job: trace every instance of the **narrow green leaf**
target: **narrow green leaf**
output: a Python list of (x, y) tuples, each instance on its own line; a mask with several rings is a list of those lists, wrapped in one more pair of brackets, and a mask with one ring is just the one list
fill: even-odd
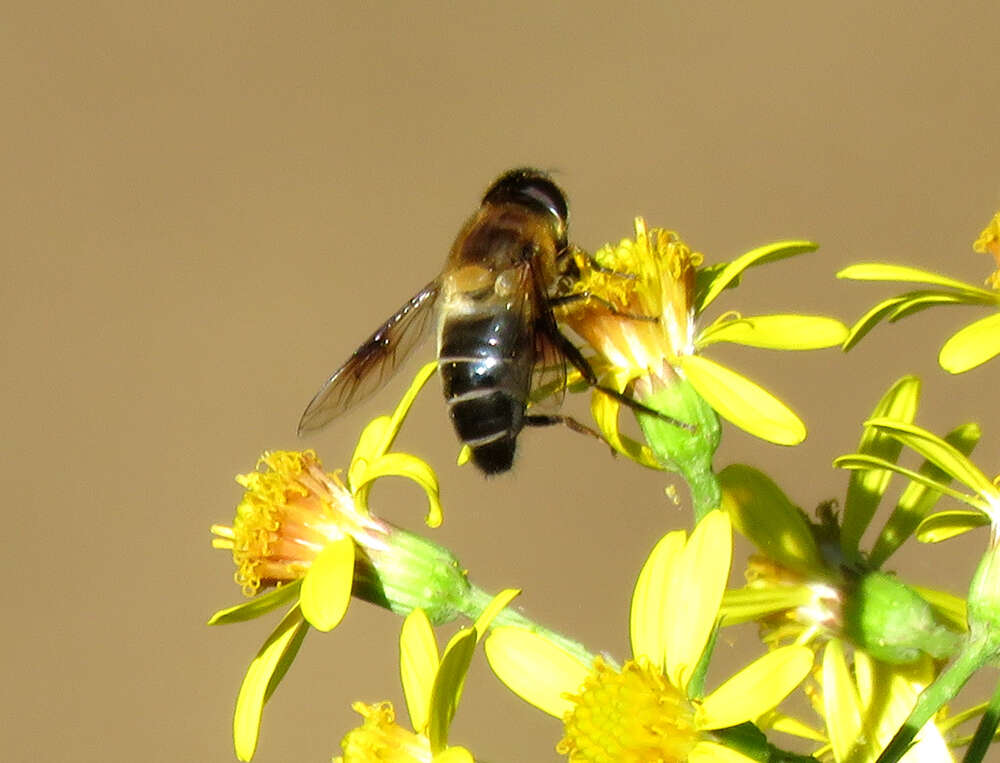
[(940, 350), (938, 360), (943, 369), (954, 374), (962, 373), (978, 366), (996, 356), (1000, 351), (1000, 313), (995, 313), (987, 317), (976, 321), (964, 327), (948, 339)]
[(989, 519), (983, 512), (959, 510), (949, 510), (933, 514), (924, 519), (917, 528), (916, 535), (921, 542), (930, 543), (935, 543), (946, 540), (974, 529), (991, 524)]
[(212, 615), (207, 624), (212, 625), (228, 624), (247, 621), (260, 616), (292, 601), (297, 597), (302, 580), (297, 580), (287, 584), (258, 595), (246, 602), (218, 611)]
[(308, 630), (308, 626), (297, 605), (287, 614), (259, 651), (249, 667), (238, 694), (234, 715), (233, 733), (236, 756), (240, 761), (250, 761), (255, 751), (258, 739), (263, 707), (287, 671), (295, 657)]
[(696, 340), (697, 349), (719, 342), (728, 342), (766, 349), (791, 350), (813, 350), (840, 345), (846, 338), (848, 331), (842, 322), (834, 318), (793, 314), (777, 314), (771, 315), (736, 317), (724, 316), (705, 329)]
[(303, 580), (300, 601), (303, 615), (310, 625), (322, 632), (328, 632), (339, 624), (346, 612), (351, 598), (355, 556), (355, 543), (349, 535), (327, 544), (315, 558)]
[(704, 283), (695, 298), (696, 313), (700, 313), (726, 288), (732, 284), (747, 268), (775, 261), (800, 254), (815, 251), (819, 245), (811, 241), (798, 240), (777, 242), (756, 248), (738, 257), (713, 273), (714, 277)]
[(806, 438), (805, 424), (783, 403), (766, 390), (737, 373), (703, 357), (694, 355), (684, 355), (676, 358), (687, 378), (697, 391), (719, 415), (753, 435), (774, 443), (784, 445), (797, 445)]
[[(857, 557), (861, 539), (875, 514), (890, 481), (891, 473), (886, 471), (858, 471), (851, 475), (845, 498), (841, 537), (841, 549), (850, 560)], [(919, 406), (920, 380), (913, 376), (905, 376), (895, 382), (876, 404), (872, 416), (910, 422), (914, 419)], [(857, 449), (859, 453), (878, 457), (894, 463), (898, 458), (902, 447), (899, 442), (871, 427), (865, 427)]]

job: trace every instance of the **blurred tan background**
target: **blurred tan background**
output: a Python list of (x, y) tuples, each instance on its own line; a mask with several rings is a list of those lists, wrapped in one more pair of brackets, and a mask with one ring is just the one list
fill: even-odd
[[(979, 283), (991, 267), (970, 245), (1000, 203), (997, 3), (911, 4), (871, 10), (868, 3), (463, 3), (102, 3), (4, 5), (0, 23), (2, 344), (5, 623), (0, 747), (5, 760), (231, 760), (232, 704), (245, 667), (276, 619), (210, 630), (203, 623), (213, 610), (240, 601), (228, 556), (209, 547), (209, 525), (229, 521), (241, 491), (231, 480), (266, 448), (316, 446), (328, 467), (344, 466), (363, 422), (394, 405), (406, 378), (328, 431), (301, 443), (293, 434), (301, 410), (324, 378), (386, 317), (438, 270), (462, 220), (496, 173), (522, 163), (552, 169), (571, 198), (573, 239), (589, 249), (630, 233), (633, 214), (678, 231), (712, 263), (781, 237), (821, 241), (820, 253), (752, 272), (721, 309), (830, 312), (850, 322), (891, 288), (835, 281), (834, 272), (852, 261), (881, 259), (923, 266)], [(664, 478), (612, 459), (592, 442), (562, 430), (525, 432), (514, 473), (492, 481), (453, 465), (457, 447), (434, 382), (400, 443), (439, 466), (447, 518), (435, 537), (452, 548), (484, 587), (523, 586), (521, 605), (533, 616), (619, 658), (627, 655), (626, 614), (631, 584), (645, 554), (664, 530), (689, 524), (689, 510), (664, 501)], [(715, 354), (789, 400), (811, 427), (800, 448), (780, 449), (728, 429), (717, 463), (745, 461), (768, 471), (805, 507), (842, 494), (846, 478), (828, 463), (857, 444), (862, 419), (892, 380), (910, 371), (926, 378), (921, 423), (939, 431), (978, 416), (987, 430), (977, 458), (989, 472), (1000, 468), (994, 400), (999, 364), (953, 379), (935, 367), (936, 351), (950, 331), (982, 313), (965, 309), (928, 313), (877, 331), (855, 351), (782, 355), (739, 349)], [(267, 708), (257, 761), (328, 760), (355, 721), (351, 700), (401, 699), (395, 670), (398, 618), (357, 604), (335, 633), (309, 636), (293, 669)], [(552, 760), (559, 727), (506, 692), (477, 663), (451, 737), (487, 760)], [(916, 583), (951, 581), (961, 594), (982, 537), (969, 544), (915, 549), (898, 562)], [(423, 498), (408, 485), (379, 487), (374, 504), (398, 523), (422, 529)]]

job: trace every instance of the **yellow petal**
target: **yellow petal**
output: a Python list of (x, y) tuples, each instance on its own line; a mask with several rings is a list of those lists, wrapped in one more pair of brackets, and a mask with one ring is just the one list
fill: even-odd
[(801, 240), (774, 242), (754, 249), (738, 257), (718, 270), (697, 301), (696, 308), (698, 313), (702, 312), (724, 289), (731, 284), (749, 267), (775, 261), (803, 253), (815, 251), (818, 247), (817, 243)]
[(437, 645), (431, 624), (423, 610), (418, 608), (409, 614), (404, 621), (400, 636), (400, 665), (401, 681), (412, 727), (418, 733), (426, 733), (431, 697), (434, 680), (439, 664)]
[(450, 747), (434, 755), (432, 759), (432, 763), (475, 763), (474, 758), (470, 752), (465, 748), (458, 746)]
[(490, 625), (497, 615), (511, 603), (520, 593), (520, 589), (505, 589), (495, 596), (485, 608), (476, 620), (473, 626), (477, 633), (477, 641), (484, 636)]
[(963, 453), (954, 446), (919, 426), (889, 419), (878, 418), (867, 421), (865, 426), (875, 426), (894, 437), (933, 463), (953, 478), (971, 488), (987, 501), (1000, 503), (1000, 492), (988, 477)]
[(980, 527), (991, 524), (989, 518), (980, 512), (956, 510), (948, 510), (933, 514), (924, 519), (917, 528), (916, 536), (921, 542), (930, 543), (935, 543), (943, 541)]
[(779, 400), (761, 387), (742, 376), (718, 364), (696, 355), (683, 355), (675, 359), (688, 379), (702, 397), (722, 416), (737, 426), (754, 435), (777, 444), (794, 445), (804, 441), (806, 434), (805, 425), (792, 411)]
[(293, 601), (298, 595), (301, 579), (299, 579), (259, 595), (248, 601), (216, 612), (211, 616), (207, 624), (212, 625), (228, 624), (250, 620), (260, 616), (278, 607)]
[(355, 545), (352, 537), (346, 536), (329, 543), (314, 559), (302, 582), (300, 601), (303, 615), (312, 627), (324, 632), (331, 630), (339, 624), (346, 612), (351, 598), (355, 555)]
[(954, 374), (962, 373), (980, 365), (1000, 353), (1000, 313), (996, 313), (973, 323), (956, 332), (941, 348), (938, 359), (942, 369)]
[(263, 707), (294, 658), (308, 630), (308, 626), (297, 605), (284, 618), (259, 651), (249, 667), (240, 688), (235, 707), (233, 726), (234, 745), (237, 758), (241, 761), (249, 761), (253, 756), (257, 743)]
[(352, 489), (360, 491), (377, 479), (388, 476), (401, 476), (412, 480), (422, 487), (427, 496), (429, 507), (425, 522), (430, 527), (437, 527), (442, 523), (443, 514), (439, 494), (439, 484), (435, 473), (429, 464), (413, 455), (397, 452), (383, 455), (367, 463), (363, 473), (356, 482), (352, 482)]
[(665, 633), (669, 619), (676, 615), (666, 610), (666, 593), (668, 582), (673, 576), (674, 564), (684, 545), (685, 535), (684, 531), (675, 531), (667, 534), (658, 542), (647, 559), (636, 581), (630, 609), (630, 635), (632, 654), (636, 657), (645, 656), (661, 673), (664, 669)]
[(445, 650), (436, 674), (432, 690), (428, 723), (428, 734), (432, 751), (436, 753), (446, 748), (449, 729), (460, 701), (465, 679), (477, 641), (475, 629), (465, 627), (453, 636)]
[(484, 645), (488, 661), (495, 674), (513, 691), (526, 701), (554, 717), (561, 718), (573, 708), (573, 704), (561, 695), (578, 691), (587, 677), (590, 667), (537, 634), (520, 628), (508, 627), (497, 627), (491, 633)]
[[(857, 554), (861, 538), (867, 529), (890, 482), (892, 472), (881, 470), (865, 470), (852, 473), (846, 494), (841, 536), (841, 548), (852, 558)], [(871, 418), (884, 417), (910, 422), (914, 420), (919, 404), (921, 380), (913, 376), (904, 376), (894, 383), (875, 406)], [(858, 452), (894, 462), (898, 459), (901, 449), (901, 443), (873, 427), (865, 427), (859, 444)]]
[(753, 720), (774, 708), (805, 679), (812, 667), (813, 655), (809, 648), (802, 646), (788, 646), (772, 651), (755, 661), (728, 680), (705, 698), (699, 709), (699, 727), (708, 729), (723, 728)]
[(836, 761), (844, 761), (862, 735), (861, 705), (844, 656), (842, 643), (838, 640), (833, 640), (828, 643), (824, 652), (822, 667), (822, 675), (824, 714), (827, 722), (828, 734)]
[(675, 562), (667, 584), (664, 670), (675, 687), (686, 688), (696, 668), (715, 625), (731, 566), (732, 550), (731, 524), (727, 513), (715, 509), (702, 518)]
[(726, 591), (720, 609), (724, 627), (762, 619), (772, 614), (793, 610), (811, 603), (815, 597), (814, 592), (805, 584), (783, 586), (779, 588), (745, 588)]
[(883, 263), (863, 263), (847, 267), (836, 274), (837, 278), (858, 280), (915, 282), (940, 287), (955, 289), (965, 294), (994, 302), (997, 297), (996, 293), (933, 272), (910, 267)]
[(840, 321), (831, 317), (791, 314), (778, 314), (774, 315), (747, 316), (731, 319), (721, 318), (700, 333), (695, 345), (699, 349), (718, 342), (730, 342), (764, 349), (795, 350), (819, 349), (839, 345), (847, 338), (848, 328)]
[[(592, 394), (591, 401), (591, 414), (598, 428), (608, 444), (618, 452), (643, 466), (653, 469), (662, 470), (663, 468), (656, 459), (648, 445), (642, 444), (631, 438), (621, 433), (619, 426), (619, 416), (621, 405), (619, 401), (600, 391), (595, 389)], [(619, 391), (623, 390), (623, 385), (619, 385), (612, 381), (611, 386)]]

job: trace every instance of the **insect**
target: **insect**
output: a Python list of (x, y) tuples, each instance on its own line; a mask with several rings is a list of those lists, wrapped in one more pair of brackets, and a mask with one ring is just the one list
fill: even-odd
[[(598, 386), (595, 374), (578, 349), (557, 328), (549, 291), (574, 268), (567, 238), (568, 208), (564, 194), (545, 172), (524, 168), (506, 172), (486, 190), (479, 209), (467, 220), (457, 236), (441, 274), (421, 289), (376, 331), (327, 380), (304, 411), (298, 427), (299, 435), (319, 428), (380, 389), (398, 369), (437, 316), (438, 368), (450, 417), (460, 441), (469, 446), (473, 462), (486, 474), (502, 473), (512, 466), (517, 436), (525, 425), (569, 424), (576, 429), (589, 430), (565, 416), (527, 414), (528, 394), (546, 378), (564, 378), (568, 360), (592, 386)], [(616, 391), (600, 387), (629, 406), (651, 411)]]

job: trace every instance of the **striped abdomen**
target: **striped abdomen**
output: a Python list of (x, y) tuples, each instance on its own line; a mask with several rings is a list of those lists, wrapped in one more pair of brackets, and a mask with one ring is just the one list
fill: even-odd
[(444, 393), (454, 427), (461, 441), (470, 447), (473, 460), (480, 469), (489, 474), (507, 471), (512, 464), (517, 436), (523, 426), (526, 401), (530, 389), (534, 360), (533, 327), (525, 325), (525, 316), (516, 311), (501, 309), (493, 313), (477, 313), (446, 316), (440, 332), (439, 365)]

